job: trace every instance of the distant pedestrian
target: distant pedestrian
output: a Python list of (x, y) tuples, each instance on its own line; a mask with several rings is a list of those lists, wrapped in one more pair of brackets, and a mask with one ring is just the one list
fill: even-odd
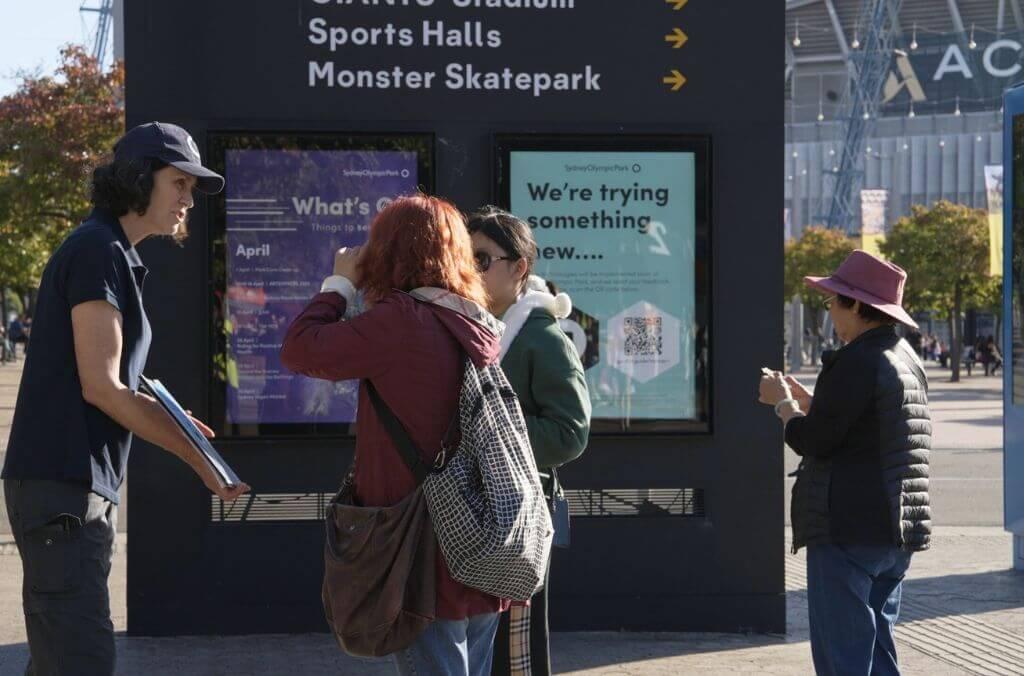
[(932, 335), (926, 335), (924, 338), (924, 359), (926, 360), (933, 361), (937, 359), (936, 338)]
[(26, 330), (25, 320), (23, 315), (16, 315), (14, 319), (10, 322), (8, 329), (8, 337), (11, 342), (15, 357), (17, 356), (16, 349), (18, 344), (23, 345), (23, 353), (27, 353), (28, 334)]
[(0, 324), (0, 364), (5, 364), (13, 360), (13, 355), (10, 343), (8, 340), (6, 330), (1, 321)]
[(971, 377), (973, 368), (977, 359), (977, 346), (969, 344), (963, 348), (962, 362), (967, 371), (967, 375)]
[(987, 351), (990, 366), (989, 373), (991, 375), (995, 375), (996, 370), (1002, 365), (1003, 359), (993, 336), (988, 336), (986, 343), (986, 353)]

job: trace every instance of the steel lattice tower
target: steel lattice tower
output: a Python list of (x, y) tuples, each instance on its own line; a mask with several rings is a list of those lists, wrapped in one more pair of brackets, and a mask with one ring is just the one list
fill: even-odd
[(98, 7), (89, 7), (83, 4), (80, 8), (80, 12), (95, 12), (98, 16), (92, 47), (92, 55), (100, 62), (101, 68), (104, 64), (112, 26), (113, 12), (113, 0), (99, 0), (100, 3)]
[(826, 179), (832, 178), (831, 198), (826, 197), (830, 191), (824, 191), (819, 216), (826, 227), (851, 231), (855, 198), (863, 176), (863, 163), (866, 138), (873, 128), (878, 112), (882, 90), (893, 52), (893, 41), (898, 29), (898, 14), (903, 0), (866, 0), (858, 24), (864, 32), (860, 49), (851, 50), (847, 65), (849, 72), (848, 84), (840, 108), (838, 131), (836, 142), (838, 160), (834, 167), (826, 170)]

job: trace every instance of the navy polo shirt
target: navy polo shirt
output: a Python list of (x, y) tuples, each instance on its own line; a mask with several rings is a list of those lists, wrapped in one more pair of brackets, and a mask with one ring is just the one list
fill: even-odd
[(147, 271), (112, 212), (95, 208), (88, 218), (69, 234), (48, 262), (42, 276), (33, 323), (33, 328), (17, 401), (2, 475), (4, 479), (63, 480), (85, 484), (94, 492), (115, 503), (119, 502), (118, 489), (124, 479), (132, 433), (83, 399), (74, 346), (71, 309), (80, 303), (99, 300), (108, 302), (121, 313), (123, 338), (120, 366), (120, 382), (136, 392), (150, 346), (151, 330), (142, 302), (142, 287)]

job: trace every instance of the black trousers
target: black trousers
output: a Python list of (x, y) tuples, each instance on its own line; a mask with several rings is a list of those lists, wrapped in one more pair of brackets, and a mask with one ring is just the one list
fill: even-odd
[[(528, 609), (518, 609), (514, 607), (508, 612), (502, 613), (494, 642), (494, 648), (491, 675), (496, 676), (511, 676), (515, 674), (529, 674), (533, 676), (548, 676), (552, 673), (550, 657), (548, 611), (548, 591), (550, 576), (550, 559), (549, 562), (544, 587), (533, 596)], [(512, 644), (518, 642), (525, 651), (515, 648)], [(525, 617), (520, 616), (523, 611), (527, 611)]]
[(9, 519), (23, 565), (23, 603), (30, 656), (25, 676), (113, 676), (116, 658), (108, 585), (116, 528), (117, 506), (83, 486), (69, 482), (7, 479), (3, 483)]

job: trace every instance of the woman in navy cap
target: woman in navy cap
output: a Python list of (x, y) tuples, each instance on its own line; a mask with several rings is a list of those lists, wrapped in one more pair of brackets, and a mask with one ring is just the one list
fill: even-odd
[[(42, 275), (32, 332), (32, 352), (27, 355), (2, 475), (8, 515), (23, 564), (23, 599), (30, 656), (27, 674), (113, 674), (116, 658), (107, 584), (115, 539), (117, 507), (133, 433), (171, 452), (189, 464), (208, 488), (225, 500), (234, 500), (249, 486), (224, 487), (178, 427), (153, 399), (137, 391), (150, 344), (151, 330), (142, 301), (142, 286), (147, 272), (134, 246), (151, 235), (183, 239), (194, 190), (209, 194), (222, 190), (223, 178), (202, 166), (197, 146), (185, 130), (173, 125), (153, 122), (131, 129), (115, 146), (113, 161), (94, 170), (91, 189), (92, 212), (62, 243), (49, 260)], [(207, 437), (214, 434), (202, 422), (194, 421)]]

